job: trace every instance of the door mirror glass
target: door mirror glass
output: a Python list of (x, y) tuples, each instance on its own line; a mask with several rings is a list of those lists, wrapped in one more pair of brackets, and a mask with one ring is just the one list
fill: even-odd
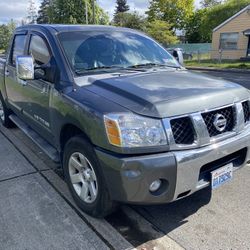
[(17, 56), (16, 61), (16, 67), (17, 77), (22, 80), (33, 80), (34, 78), (34, 68), (33, 57), (31, 56)]

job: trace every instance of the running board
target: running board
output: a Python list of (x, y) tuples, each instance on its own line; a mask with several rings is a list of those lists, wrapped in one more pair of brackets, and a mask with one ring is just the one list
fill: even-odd
[(44, 139), (37, 133), (25, 123), (14, 114), (11, 114), (9, 117), (11, 121), (27, 135), (33, 142), (47, 154), (49, 158), (53, 160), (55, 162), (59, 162), (60, 160), (60, 158), (57, 150), (52, 146)]

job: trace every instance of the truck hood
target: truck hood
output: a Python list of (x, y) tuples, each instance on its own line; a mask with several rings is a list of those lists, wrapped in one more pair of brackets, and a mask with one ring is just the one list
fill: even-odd
[(117, 74), (109, 74), (103, 75), (101, 74), (83, 79), (78, 79), (78, 85), (89, 90), (100, 96), (118, 104), (126, 108), (135, 113), (152, 117), (162, 118), (181, 115), (193, 112), (203, 111), (214, 108), (230, 104), (245, 99), (249, 98), (249, 91), (237, 84), (211, 77), (204, 74), (195, 73), (185, 70), (158, 70), (141, 73)]

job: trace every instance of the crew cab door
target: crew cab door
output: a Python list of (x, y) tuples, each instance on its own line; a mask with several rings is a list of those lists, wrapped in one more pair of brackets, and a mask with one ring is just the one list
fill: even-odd
[[(51, 143), (53, 142), (53, 139), (51, 131), (50, 106), (50, 95), (51, 91), (54, 87), (54, 84), (48, 81), (40, 79), (35, 79), (26, 81), (23, 86), (22, 97), (25, 102), (23, 106), (23, 113), (30, 126)], [(28, 54), (33, 56), (35, 68), (43, 66), (48, 64), (52, 56), (51, 51), (47, 42), (45, 38), (42, 34), (36, 33), (31, 33), (29, 37), (29, 42), (27, 50), (28, 50)]]
[(18, 56), (25, 55), (25, 53), (27, 45), (28, 37), (27, 32), (18, 32), (20, 33), (16, 33), (13, 39), (12, 47), (9, 55), (6, 62), (5, 75), (5, 83), (8, 100), (8, 102), (11, 106), (12, 110), (13, 110), (19, 115), (21, 115), (23, 106), (24, 104), (23, 102), (24, 100), (22, 96), (23, 91), (23, 87), (21, 83), (18, 80), (16, 74), (16, 57)]

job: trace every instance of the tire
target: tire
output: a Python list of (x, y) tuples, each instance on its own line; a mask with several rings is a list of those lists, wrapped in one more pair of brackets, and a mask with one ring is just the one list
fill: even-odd
[(115, 208), (115, 204), (110, 198), (101, 169), (100, 165), (92, 145), (85, 138), (81, 136), (77, 136), (70, 139), (66, 144), (64, 149), (63, 160), (63, 167), (65, 179), (67, 183), (71, 193), (77, 205), (85, 212), (93, 217), (102, 218), (113, 212)]
[(13, 127), (14, 126), (13, 122), (9, 119), (9, 115), (11, 114), (11, 111), (7, 108), (3, 98), (0, 92), (0, 121), (4, 127), (9, 128)]

